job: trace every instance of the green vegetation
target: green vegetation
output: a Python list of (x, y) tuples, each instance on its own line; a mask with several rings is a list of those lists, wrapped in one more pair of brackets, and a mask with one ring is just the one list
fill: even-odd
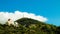
[(4, 25), (0, 24), (0, 34), (59, 34), (60, 32), (60, 26), (58, 27), (54, 25), (46, 24), (46, 23), (35, 20), (27, 18), (22, 18), (18, 20), (15, 20), (19, 23), (19, 27), (14, 27), (13, 25), (9, 26), (5, 24)]

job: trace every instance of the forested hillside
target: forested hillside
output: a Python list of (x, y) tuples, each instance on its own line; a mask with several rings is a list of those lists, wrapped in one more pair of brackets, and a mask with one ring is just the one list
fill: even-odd
[(0, 34), (59, 34), (60, 32), (60, 26), (57, 26), (49, 24), (42, 22), (32, 19), (28, 18), (22, 18), (17, 20), (15, 20), (19, 23), (19, 27), (12, 26), (14, 25), (9, 26), (5, 24), (0, 24)]

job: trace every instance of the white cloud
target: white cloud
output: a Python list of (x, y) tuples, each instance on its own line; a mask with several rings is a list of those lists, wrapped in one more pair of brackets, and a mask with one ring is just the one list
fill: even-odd
[(14, 13), (2, 12), (0, 12), (0, 23), (4, 24), (9, 18), (13, 20), (14, 21), (24, 17), (31, 18), (42, 22), (46, 22), (47, 20), (48, 19), (42, 16), (37, 15), (30, 13), (25, 12), (15, 11)]

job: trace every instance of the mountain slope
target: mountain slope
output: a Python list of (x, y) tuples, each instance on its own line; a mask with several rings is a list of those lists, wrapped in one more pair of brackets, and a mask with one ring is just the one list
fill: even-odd
[[(48, 32), (52, 33), (50, 32), (56, 32), (56, 26), (44, 23), (44, 22), (39, 21), (29, 18), (23, 18), (18, 20), (17, 21), (17, 22), (23, 25), (27, 25), (25, 26), (29, 27), (29, 25), (33, 24), (34, 25), (35, 23), (36, 27), (37, 28), (40, 28), (41, 31)], [(40, 30), (38, 29), (36, 29), (38, 30)]]
[(32, 19), (28, 18), (23, 18), (16, 20), (19, 24), (19, 27), (14, 27), (13, 25), (9, 26), (5, 24), (4, 25), (0, 24), (0, 34), (56, 34), (60, 33), (60, 27), (58, 27), (54, 25), (52, 25), (42, 22)]

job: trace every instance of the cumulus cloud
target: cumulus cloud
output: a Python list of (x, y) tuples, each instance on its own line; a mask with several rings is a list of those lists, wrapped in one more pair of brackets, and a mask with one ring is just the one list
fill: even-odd
[(34, 19), (42, 22), (46, 22), (47, 20), (48, 19), (42, 16), (33, 14), (34, 13), (29, 13), (25, 12), (15, 11), (14, 13), (6, 12), (0, 12), (0, 23), (4, 24), (6, 21), (7, 23), (7, 21), (9, 18), (13, 20), (14, 21), (24, 17)]

